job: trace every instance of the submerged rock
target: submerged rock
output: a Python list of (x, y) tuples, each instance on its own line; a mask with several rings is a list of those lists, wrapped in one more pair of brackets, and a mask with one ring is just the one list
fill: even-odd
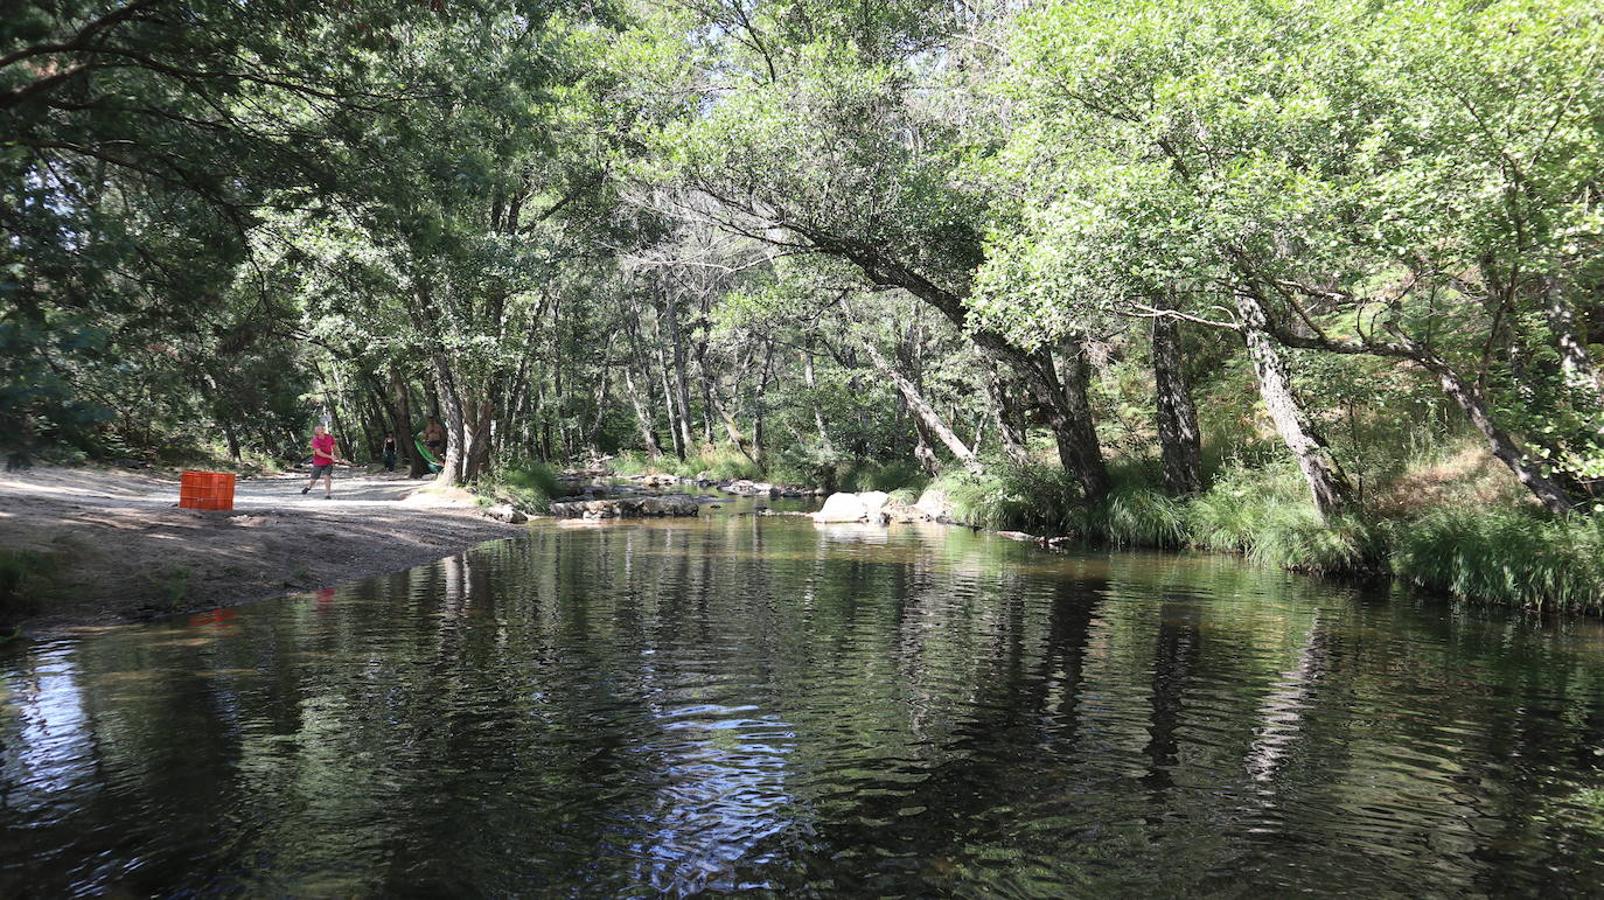
[(887, 520), (885, 508), (890, 496), (881, 491), (870, 491), (859, 494), (840, 492), (830, 495), (820, 510), (812, 514), (814, 521), (822, 524), (832, 523), (869, 522), (875, 524), (884, 524)]
[(954, 523), (952, 500), (946, 492), (938, 489), (927, 489), (921, 493), (913, 508), (923, 517), (931, 521), (947, 523)]
[(820, 523), (842, 523), (866, 521), (865, 507), (861, 499), (855, 494), (842, 492), (829, 495), (821, 509), (812, 514), (814, 521)]
[(676, 517), (697, 516), (699, 507), (695, 498), (682, 494), (667, 494), (659, 496), (634, 497), (594, 500), (578, 500), (552, 503), (550, 511), (553, 516), (564, 518), (579, 518), (595, 520), (618, 518), (661, 517)]
[(528, 521), (527, 515), (510, 504), (500, 504), (486, 508), (484, 512), (487, 517), (511, 524), (522, 524)]

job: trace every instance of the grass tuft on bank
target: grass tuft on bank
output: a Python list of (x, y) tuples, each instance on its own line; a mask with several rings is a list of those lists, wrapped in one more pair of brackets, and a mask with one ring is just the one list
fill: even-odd
[(1410, 583), (1463, 597), (1542, 611), (1564, 612), (1604, 612), (1604, 528), (1599, 521), (1583, 516), (1551, 517), (1534, 510), (1447, 508), (1433, 511), (1413, 521), (1391, 523), (1391, 568), (1394, 574)]
[(509, 503), (526, 512), (543, 513), (548, 511), (552, 499), (560, 494), (561, 490), (556, 471), (548, 465), (532, 461), (522, 461), (499, 467), (478, 486), (481, 498), (494, 498)]
[(0, 632), (5, 632), (15, 621), (37, 612), (42, 604), (57, 587), (56, 581), (60, 564), (58, 557), (38, 552), (0, 548)]
[(1464, 475), (1456, 483), (1442, 476), (1443, 460), (1431, 460), (1400, 475), (1400, 483), (1437, 483), (1426, 505), (1401, 501), (1396, 490), (1382, 491), (1364, 512), (1322, 523), (1309, 499), (1298, 471), (1290, 462), (1271, 461), (1257, 467), (1235, 460), (1221, 465), (1208, 490), (1184, 499), (1165, 494), (1151, 465), (1135, 464), (1113, 467), (1111, 493), (1102, 504), (1086, 505), (1073, 481), (1051, 464), (1023, 466), (996, 464), (983, 475), (946, 474), (932, 484), (950, 496), (955, 520), (979, 527), (1077, 538), (1088, 545), (1131, 548), (1193, 549), (1240, 554), (1258, 563), (1312, 574), (1367, 577), (1391, 575), (1417, 587), (1473, 601), (1563, 613), (1604, 612), (1604, 522), (1584, 516), (1554, 517), (1495, 484), (1477, 467), (1452, 463)]

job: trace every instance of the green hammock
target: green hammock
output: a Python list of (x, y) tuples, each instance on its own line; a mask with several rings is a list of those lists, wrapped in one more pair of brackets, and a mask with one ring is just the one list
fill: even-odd
[(417, 450), (427, 465), (431, 473), (438, 473), (442, 466), (440, 460), (433, 455), (427, 447), (421, 438), (415, 438), (415, 445)]

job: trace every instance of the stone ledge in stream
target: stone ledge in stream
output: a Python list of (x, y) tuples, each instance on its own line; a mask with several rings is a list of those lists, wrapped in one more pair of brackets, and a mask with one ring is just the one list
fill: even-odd
[(565, 501), (551, 503), (550, 514), (560, 518), (602, 519), (657, 517), (682, 517), (698, 515), (698, 504), (696, 498), (683, 494), (667, 494), (659, 496), (633, 497)]
[(874, 491), (857, 493), (839, 492), (830, 495), (819, 511), (809, 514), (819, 524), (863, 523), (886, 525), (894, 522), (908, 524), (923, 522), (946, 524), (962, 524), (955, 519), (951, 498), (944, 492), (937, 489), (927, 489), (921, 494), (916, 503), (911, 505), (893, 498), (884, 492)]

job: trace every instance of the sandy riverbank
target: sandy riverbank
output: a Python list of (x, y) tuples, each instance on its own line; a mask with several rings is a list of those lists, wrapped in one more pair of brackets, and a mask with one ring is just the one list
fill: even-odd
[(175, 475), (101, 469), (46, 467), (0, 474), (0, 549), (45, 554), (51, 571), (46, 590), (28, 600), (21, 616), (6, 616), (33, 634), (76, 625), (110, 624), (236, 604), (322, 587), (425, 563), (488, 540), (516, 536), (523, 529), (485, 518), (466, 495), (422, 490), (430, 484), (389, 475), (358, 475), (343, 469), (332, 500), (323, 500), (321, 487), (303, 497), (304, 474), (239, 480), (233, 512), (202, 512), (177, 508), (178, 481)]

